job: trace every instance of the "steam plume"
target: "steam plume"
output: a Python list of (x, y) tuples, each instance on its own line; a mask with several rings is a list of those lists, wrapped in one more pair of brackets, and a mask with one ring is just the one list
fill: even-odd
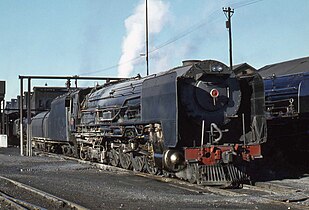
[[(142, 0), (139, 5), (135, 8), (134, 13), (125, 20), (126, 34), (123, 39), (122, 46), (122, 55), (119, 61), (119, 64), (123, 64), (118, 67), (118, 77), (128, 77), (133, 70), (135, 64), (137, 64), (136, 61), (127, 62), (139, 56), (140, 54), (145, 52), (145, 2), (146, 1)], [(168, 4), (160, 0), (148, 0), (148, 9), (149, 31), (149, 35), (155, 34), (160, 32), (165, 24), (167, 19), (168, 9)]]

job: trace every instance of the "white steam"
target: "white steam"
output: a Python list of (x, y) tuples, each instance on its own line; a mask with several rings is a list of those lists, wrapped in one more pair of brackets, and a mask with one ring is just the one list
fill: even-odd
[[(140, 4), (136, 7), (133, 14), (125, 20), (126, 34), (123, 39), (122, 48), (122, 55), (119, 61), (118, 76), (121, 77), (128, 77), (133, 70), (135, 64), (137, 64), (136, 61), (130, 61), (140, 55), (140, 53), (145, 53), (145, 6), (145, 0), (142, 0)], [(149, 36), (160, 32), (167, 21), (167, 16), (169, 7), (168, 4), (160, 0), (148, 0), (148, 10), (149, 32)]]

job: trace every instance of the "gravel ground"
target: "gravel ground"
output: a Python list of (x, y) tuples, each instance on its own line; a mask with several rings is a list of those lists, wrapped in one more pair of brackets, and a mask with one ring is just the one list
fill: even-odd
[[(206, 190), (201, 193), (185, 189), (169, 183), (164, 183), (157, 180), (134, 175), (132, 172), (125, 172), (121, 171), (117, 172), (105, 171), (85, 164), (81, 164), (74, 161), (55, 158), (35, 156), (33, 157), (21, 157), (17, 148), (0, 148), (0, 175), (23, 183), (91, 209), (267, 209), (298, 209), (288, 203), (278, 202), (273, 202), (267, 199), (256, 196), (250, 196), (243, 194), (231, 193), (221, 194)], [(0, 209), (8, 209), (5, 203), (0, 200)], [(4, 190), (5, 186), (0, 185), (0, 191)]]

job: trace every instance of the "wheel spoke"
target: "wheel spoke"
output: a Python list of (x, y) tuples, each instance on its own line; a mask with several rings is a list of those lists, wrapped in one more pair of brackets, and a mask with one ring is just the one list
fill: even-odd
[(120, 166), (125, 169), (131, 169), (132, 163), (131, 165), (131, 161), (130, 154), (126, 153), (123, 153), (122, 148), (121, 150), (120, 148), (119, 153)]
[(111, 151), (109, 153), (109, 161), (112, 166), (117, 166), (115, 167), (119, 166), (119, 152), (117, 150), (113, 149), (111, 149)]
[(131, 153), (131, 157), (132, 165), (134, 170), (139, 172), (143, 171), (144, 167), (144, 156), (137, 154)]
[(159, 171), (158, 167), (156, 167), (154, 161), (149, 159), (150, 158), (145, 158), (145, 168), (147, 172), (151, 174), (156, 175), (160, 172)]

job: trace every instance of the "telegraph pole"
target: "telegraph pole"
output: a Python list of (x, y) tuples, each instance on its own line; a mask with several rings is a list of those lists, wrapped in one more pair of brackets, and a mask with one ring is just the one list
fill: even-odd
[(234, 13), (234, 9), (230, 9), (232, 8), (230, 7), (226, 8), (223, 8), (223, 11), (225, 15), (227, 17), (226, 26), (227, 30), (228, 28), (229, 34), (229, 51), (230, 67), (231, 71), (233, 70), (232, 55), (232, 35), (231, 33), (232, 29), (231, 18)]
[(147, 77), (149, 74), (149, 60), (148, 55), (149, 53), (148, 44), (149, 46), (148, 41), (148, 35), (149, 37), (148, 32), (148, 0), (144, 0), (146, 1), (145, 6), (146, 4), (146, 21), (145, 19), (146, 23), (146, 67)]

